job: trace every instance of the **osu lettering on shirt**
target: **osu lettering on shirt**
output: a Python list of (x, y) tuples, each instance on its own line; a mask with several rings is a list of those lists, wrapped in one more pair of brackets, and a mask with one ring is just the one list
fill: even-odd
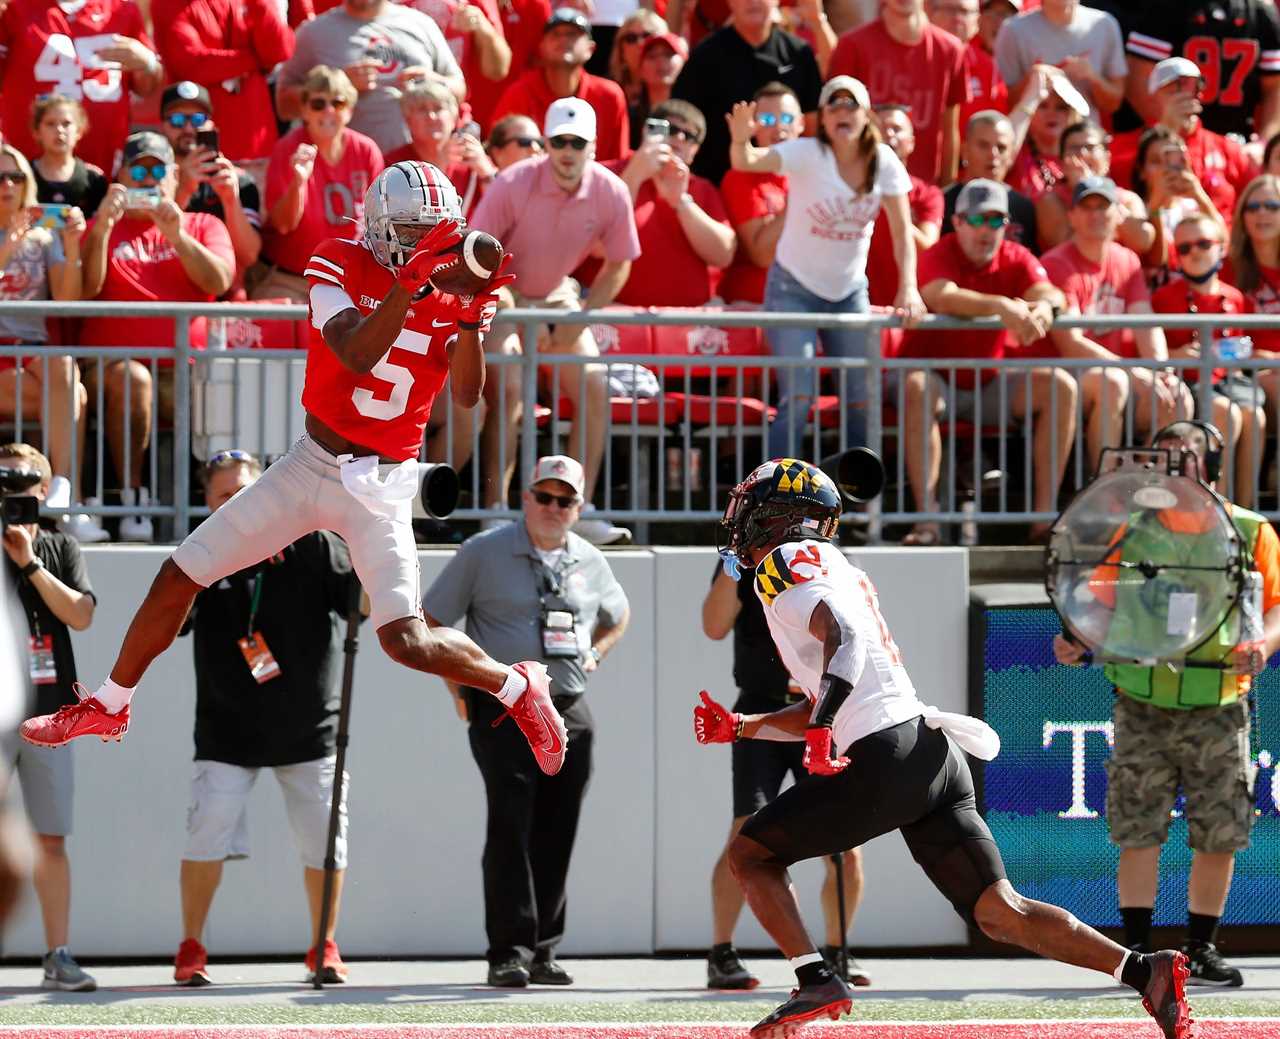
[(1261, 77), (1280, 73), (1280, 18), (1273, 3), (1262, 0), (1173, 0), (1156, 4), (1135, 4), (1121, 16), (1127, 23), (1126, 51), (1130, 57), (1154, 63), (1173, 56), (1185, 56), (1199, 67), (1206, 83), (1200, 97), (1205, 107), (1201, 117), (1207, 127), (1218, 134), (1237, 133), (1247, 138), (1253, 129), (1253, 115), (1261, 96)]
[[(1006, 239), (1002, 241), (991, 261), (982, 267), (973, 264), (960, 248), (958, 235), (944, 235), (938, 243), (921, 255), (919, 261), (918, 282), (922, 289), (935, 281), (950, 281), (960, 288), (1013, 298), (1024, 298), (1033, 285), (1050, 282), (1049, 276), (1041, 263), (1029, 250)], [(966, 358), (999, 358), (1004, 356), (1009, 340), (1005, 329), (987, 329), (946, 332), (934, 332), (912, 329), (907, 331), (899, 352), (899, 357)], [(973, 369), (959, 368), (956, 373), (956, 386), (971, 390), (975, 385)], [(982, 383), (990, 382), (996, 375), (995, 369), (981, 369), (980, 376)]]
[(943, 119), (946, 110), (955, 105), (963, 105), (969, 97), (964, 61), (965, 46), (955, 37), (933, 25), (925, 25), (922, 40), (916, 45), (902, 44), (890, 36), (881, 19), (842, 35), (830, 57), (827, 79), (846, 73), (860, 79), (867, 87), (873, 104), (891, 103), (909, 105), (916, 136), (916, 147), (906, 164), (909, 173), (936, 184), (941, 171)]
[[(396, 462), (417, 457), (433, 403), (449, 372), (448, 346), (459, 335), (455, 318), (440, 307), (440, 297), (434, 293), (411, 304), (403, 329), (386, 353), (367, 374), (356, 374), (344, 366), (312, 321), (302, 402), (305, 410), (341, 436)], [(363, 318), (375, 310), (386, 296), (395, 278), (360, 241), (332, 239), (322, 242), (306, 265), (305, 274), (309, 287), (324, 286), (340, 288)]]
[(6, 141), (32, 159), (40, 152), (29, 129), (32, 103), (38, 96), (57, 93), (80, 101), (87, 112), (89, 127), (76, 149), (78, 156), (110, 174), (129, 131), (132, 76), (116, 63), (104, 61), (98, 52), (111, 46), (115, 33), (138, 40), (154, 51), (145, 30), (142, 13), (133, 0), (89, 0), (70, 16), (53, 0), (11, 0), (0, 15), (0, 128)]

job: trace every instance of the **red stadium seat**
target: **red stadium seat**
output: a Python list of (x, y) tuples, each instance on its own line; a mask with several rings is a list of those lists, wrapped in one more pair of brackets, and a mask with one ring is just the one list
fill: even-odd
[[(729, 427), (740, 421), (749, 430), (773, 419), (776, 409), (755, 398), (742, 398), (673, 392), (665, 395), (661, 402), (657, 398), (637, 400), (621, 397), (611, 398), (611, 420), (615, 429), (629, 427), (634, 423), (638, 427), (678, 426), (687, 420), (692, 427), (711, 426), (713, 417), (717, 426)], [(574, 406), (568, 398), (561, 398), (557, 412), (558, 420), (571, 421), (574, 416)]]
[[(654, 347), (651, 327), (646, 325), (616, 325), (605, 323), (595, 323), (589, 327), (602, 354), (649, 355), (654, 352)], [(618, 306), (606, 308), (608, 310), (629, 313), (639, 313), (644, 309)]]

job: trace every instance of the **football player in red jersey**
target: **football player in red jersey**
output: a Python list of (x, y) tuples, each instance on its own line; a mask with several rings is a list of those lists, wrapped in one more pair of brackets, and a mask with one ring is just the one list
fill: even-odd
[(147, 96), (164, 82), (163, 68), (145, 29), (142, 11), (133, 0), (92, 0), (61, 4), (54, 0), (10, 0), (0, 14), (0, 126), (6, 139), (30, 158), (39, 153), (30, 130), (31, 105), (37, 97), (55, 93), (81, 101), (89, 118), (89, 130), (76, 148), (78, 157), (111, 175), (130, 128), (130, 92)]
[[(130, 698), (150, 662), (172, 643), (197, 593), (224, 577), (268, 558), (307, 533), (324, 528), (342, 535), (371, 603), (371, 617), (385, 653), (404, 666), (495, 693), (524, 732), (543, 771), (554, 775), (564, 762), (565, 725), (551, 702), (545, 667), (529, 660), (509, 668), (492, 660), (462, 633), (446, 627), (428, 628), (421, 613), (417, 556), (411, 524), (411, 502), (418, 489), (417, 457), (431, 406), (448, 375), (455, 404), (473, 408), (481, 398), (485, 372), (481, 339), (496, 309), (496, 291), (513, 279), (499, 267), (482, 292), (470, 297), (441, 296), (430, 286), (430, 276), (456, 261), (461, 222), (459, 196), (442, 172), (429, 164), (405, 160), (379, 173), (365, 196), (364, 235), (358, 240), (323, 242), (308, 264), (312, 332), (303, 395), (307, 431), (281, 460), (197, 528), (165, 562), (133, 620), (108, 681), (77, 704), (22, 723), (22, 738), (42, 746), (59, 746), (81, 736), (121, 737), (128, 728)], [(258, 636), (245, 655), (269, 652)]]

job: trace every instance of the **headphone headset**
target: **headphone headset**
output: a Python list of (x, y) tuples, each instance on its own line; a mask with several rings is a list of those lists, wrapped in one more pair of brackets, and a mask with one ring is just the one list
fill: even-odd
[(1203, 459), (1207, 481), (1214, 484), (1220, 475), (1222, 456), (1225, 446), (1225, 440), (1221, 432), (1211, 423), (1195, 419), (1177, 420), (1164, 427), (1155, 434), (1152, 440), (1153, 447), (1158, 445), (1164, 439), (1180, 438), (1183, 434), (1179, 427), (1193, 427), (1200, 430), (1206, 438), (1206, 451)]

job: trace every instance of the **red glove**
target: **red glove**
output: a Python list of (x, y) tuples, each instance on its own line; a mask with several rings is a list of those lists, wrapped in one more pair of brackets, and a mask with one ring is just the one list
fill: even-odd
[(833, 757), (833, 733), (830, 727), (823, 726), (807, 727), (805, 734), (805, 750), (803, 758), (803, 766), (811, 775), (836, 775), (848, 767), (851, 760), (847, 757)]
[(443, 252), (462, 240), (458, 222), (446, 218), (433, 226), (419, 241), (417, 247), (398, 275), (397, 280), (401, 287), (411, 296), (416, 297), (428, 284), (430, 277), (439, 270), (455, 262), (456, 254)]
[(700, 744), (731, 743), (738, 739), (738, 728), (742, 715), (729, 711), (711, 697), (707, 691), (703, 690), (699, 693), (703, 704), (694, 707), (694, 725), (695, 737)]
[(513, 255), (507, 252), (482, 292), (472, 295), (454, 297), (456, 302), (453, 313), (460, 328), (474, 331), (487, 332), (497, 309), (498, 299), (498, 290), (516, 280), (516, 275), (504, 273)]

